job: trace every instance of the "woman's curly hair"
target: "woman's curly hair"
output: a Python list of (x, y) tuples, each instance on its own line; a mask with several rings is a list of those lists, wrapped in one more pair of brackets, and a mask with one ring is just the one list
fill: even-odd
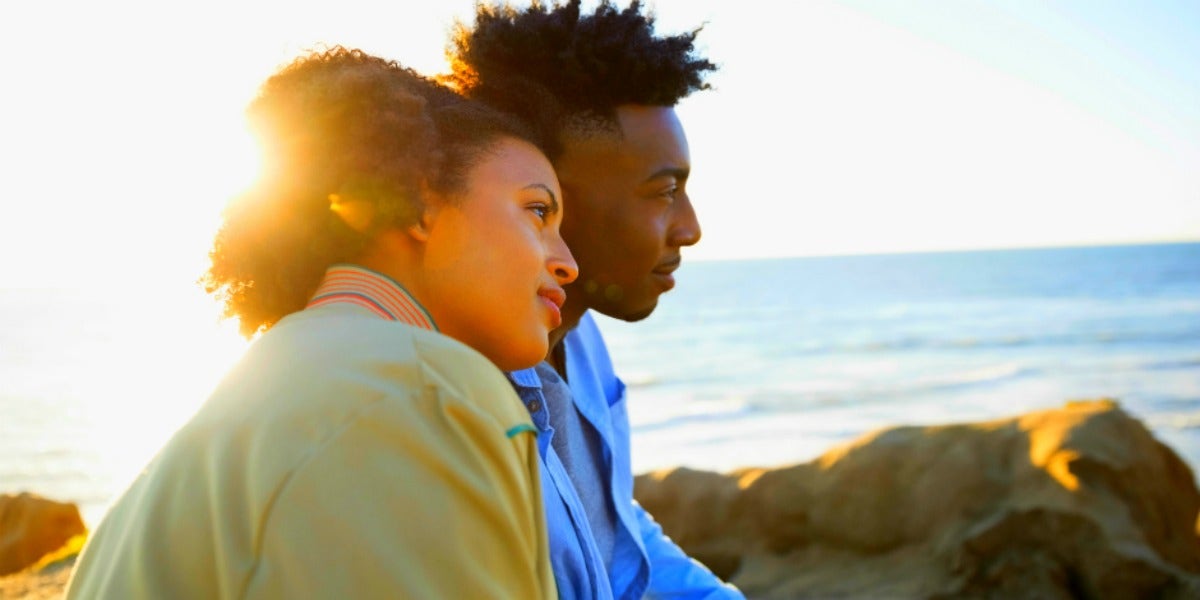
[[(615, 123), (617, 107), (626, 104), (673, 106), (692, 92), (709, 88), (703, 77), (717, 66), (694, 53), (694, 41), (699, 29), (676, 36), (655, 36), (653, 14), (643, 14), (640, 0), (633, 0), (627, 8), (618, 9), (608, 0), (602, 0), (592, 14), (581, 14), (580, 0), (572, 0), (549, 7), (535, 0), (531, 6), (520, 10), (508, 4), (497, 5), (477, 4), (473, 28), (457, 22), (447, 53), (452, 71), (441, 80), (468, 96), (536, 122), (559, 116), (571, 118), (584, 115)], [(557, 105), (555, 110), (547, 110), (547, 101)]]
[[(269, 78), (246, 110), (250, 126), (262, 145), (263, 163), (258, 182), (228, 205), (209, 254), (212, 265), (200, 279), (206, 290), (223, 301), (225, 317), (238, 317), (240, 332), (248, 338), (266, 329), (288, 314), (303, 309), (329, 266), (358, 256), (381, 228), (415, 223), (423, 206), (422, 186), (451, 195), (465, 185), (466, 173), (499, 138), (515, 136), (546, 150), (540, 137), (520, 121), (464, 99), (448, 89), (396, 63), (352, 49), (337, 47), (299, 58)], [(365, 230), (353, 228), (334, 212), (342, 201), (368, 202), (374, 218)]]

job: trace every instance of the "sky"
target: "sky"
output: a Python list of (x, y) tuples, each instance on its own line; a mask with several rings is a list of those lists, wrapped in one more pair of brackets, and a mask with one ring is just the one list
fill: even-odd
[[(711, 90), (693, 95), (678, 107), (691, 143), (693, 170), (689, 188), (704, 229), (704, 240), (684, 256), (707, 259), (1200, 240), (1200, 4), (1190, 0), (948, 1), (813, 0), (749, 3), (708, 0), (662, 0), (652, 3), (661, 32), (674, 33), (703, 25), (697, 48), (719, 65)], [(243, 110), (264, 78), (306, 49), (336, 44), (362, 48), (430, 74), (444, 71), (444, 44), (454, 19), (471, 14), (472, 1), (404, 2), (261, 0), (162, 3), (125, 0), (7, 3), (0, 11), (0, 68), (6, 89), (0, 97), (0, 188), (6, 193), (0, 227), (0, 287), (74, 284), (191, 285), (206, 265), (206, 253), (224, 202), (254, 176), (255, 148), (244, 128)]]

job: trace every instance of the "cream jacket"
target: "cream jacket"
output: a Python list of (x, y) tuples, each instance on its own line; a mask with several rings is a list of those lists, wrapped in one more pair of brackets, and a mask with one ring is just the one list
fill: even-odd
[(536, 439), (529, 415), (499, 370), (472, 349), (440, 334), (375, 317), (361, 307), (337, 303), (291, 314), (257, 340), (191, 421), (178, 431), (110, 510), (85, 547), (68, 587), (67, 598), (555, 598), (539, 484)]

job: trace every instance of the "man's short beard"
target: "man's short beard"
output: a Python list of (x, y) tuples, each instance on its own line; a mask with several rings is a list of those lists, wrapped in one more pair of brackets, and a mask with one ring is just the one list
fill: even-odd
[(644, 310), (633, 313), (620, 315), (614, 317), (626, 322), (637, 322), (645, 319), (651, 315), (657, 307), (657, 303), (654, 305)]

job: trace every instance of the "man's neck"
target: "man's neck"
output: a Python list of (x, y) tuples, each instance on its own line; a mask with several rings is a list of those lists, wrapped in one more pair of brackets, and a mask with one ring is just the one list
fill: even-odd
[(571, 303), (569, 299), (560, 312), (563, 318), (562, 323), (559, 327), (551, 331), (549, 335), (549, 348), (546, 359), (565, 381), (566, 379), (565, 349), (561, 347), (564, 337), (578, 325), (587, 307)]

